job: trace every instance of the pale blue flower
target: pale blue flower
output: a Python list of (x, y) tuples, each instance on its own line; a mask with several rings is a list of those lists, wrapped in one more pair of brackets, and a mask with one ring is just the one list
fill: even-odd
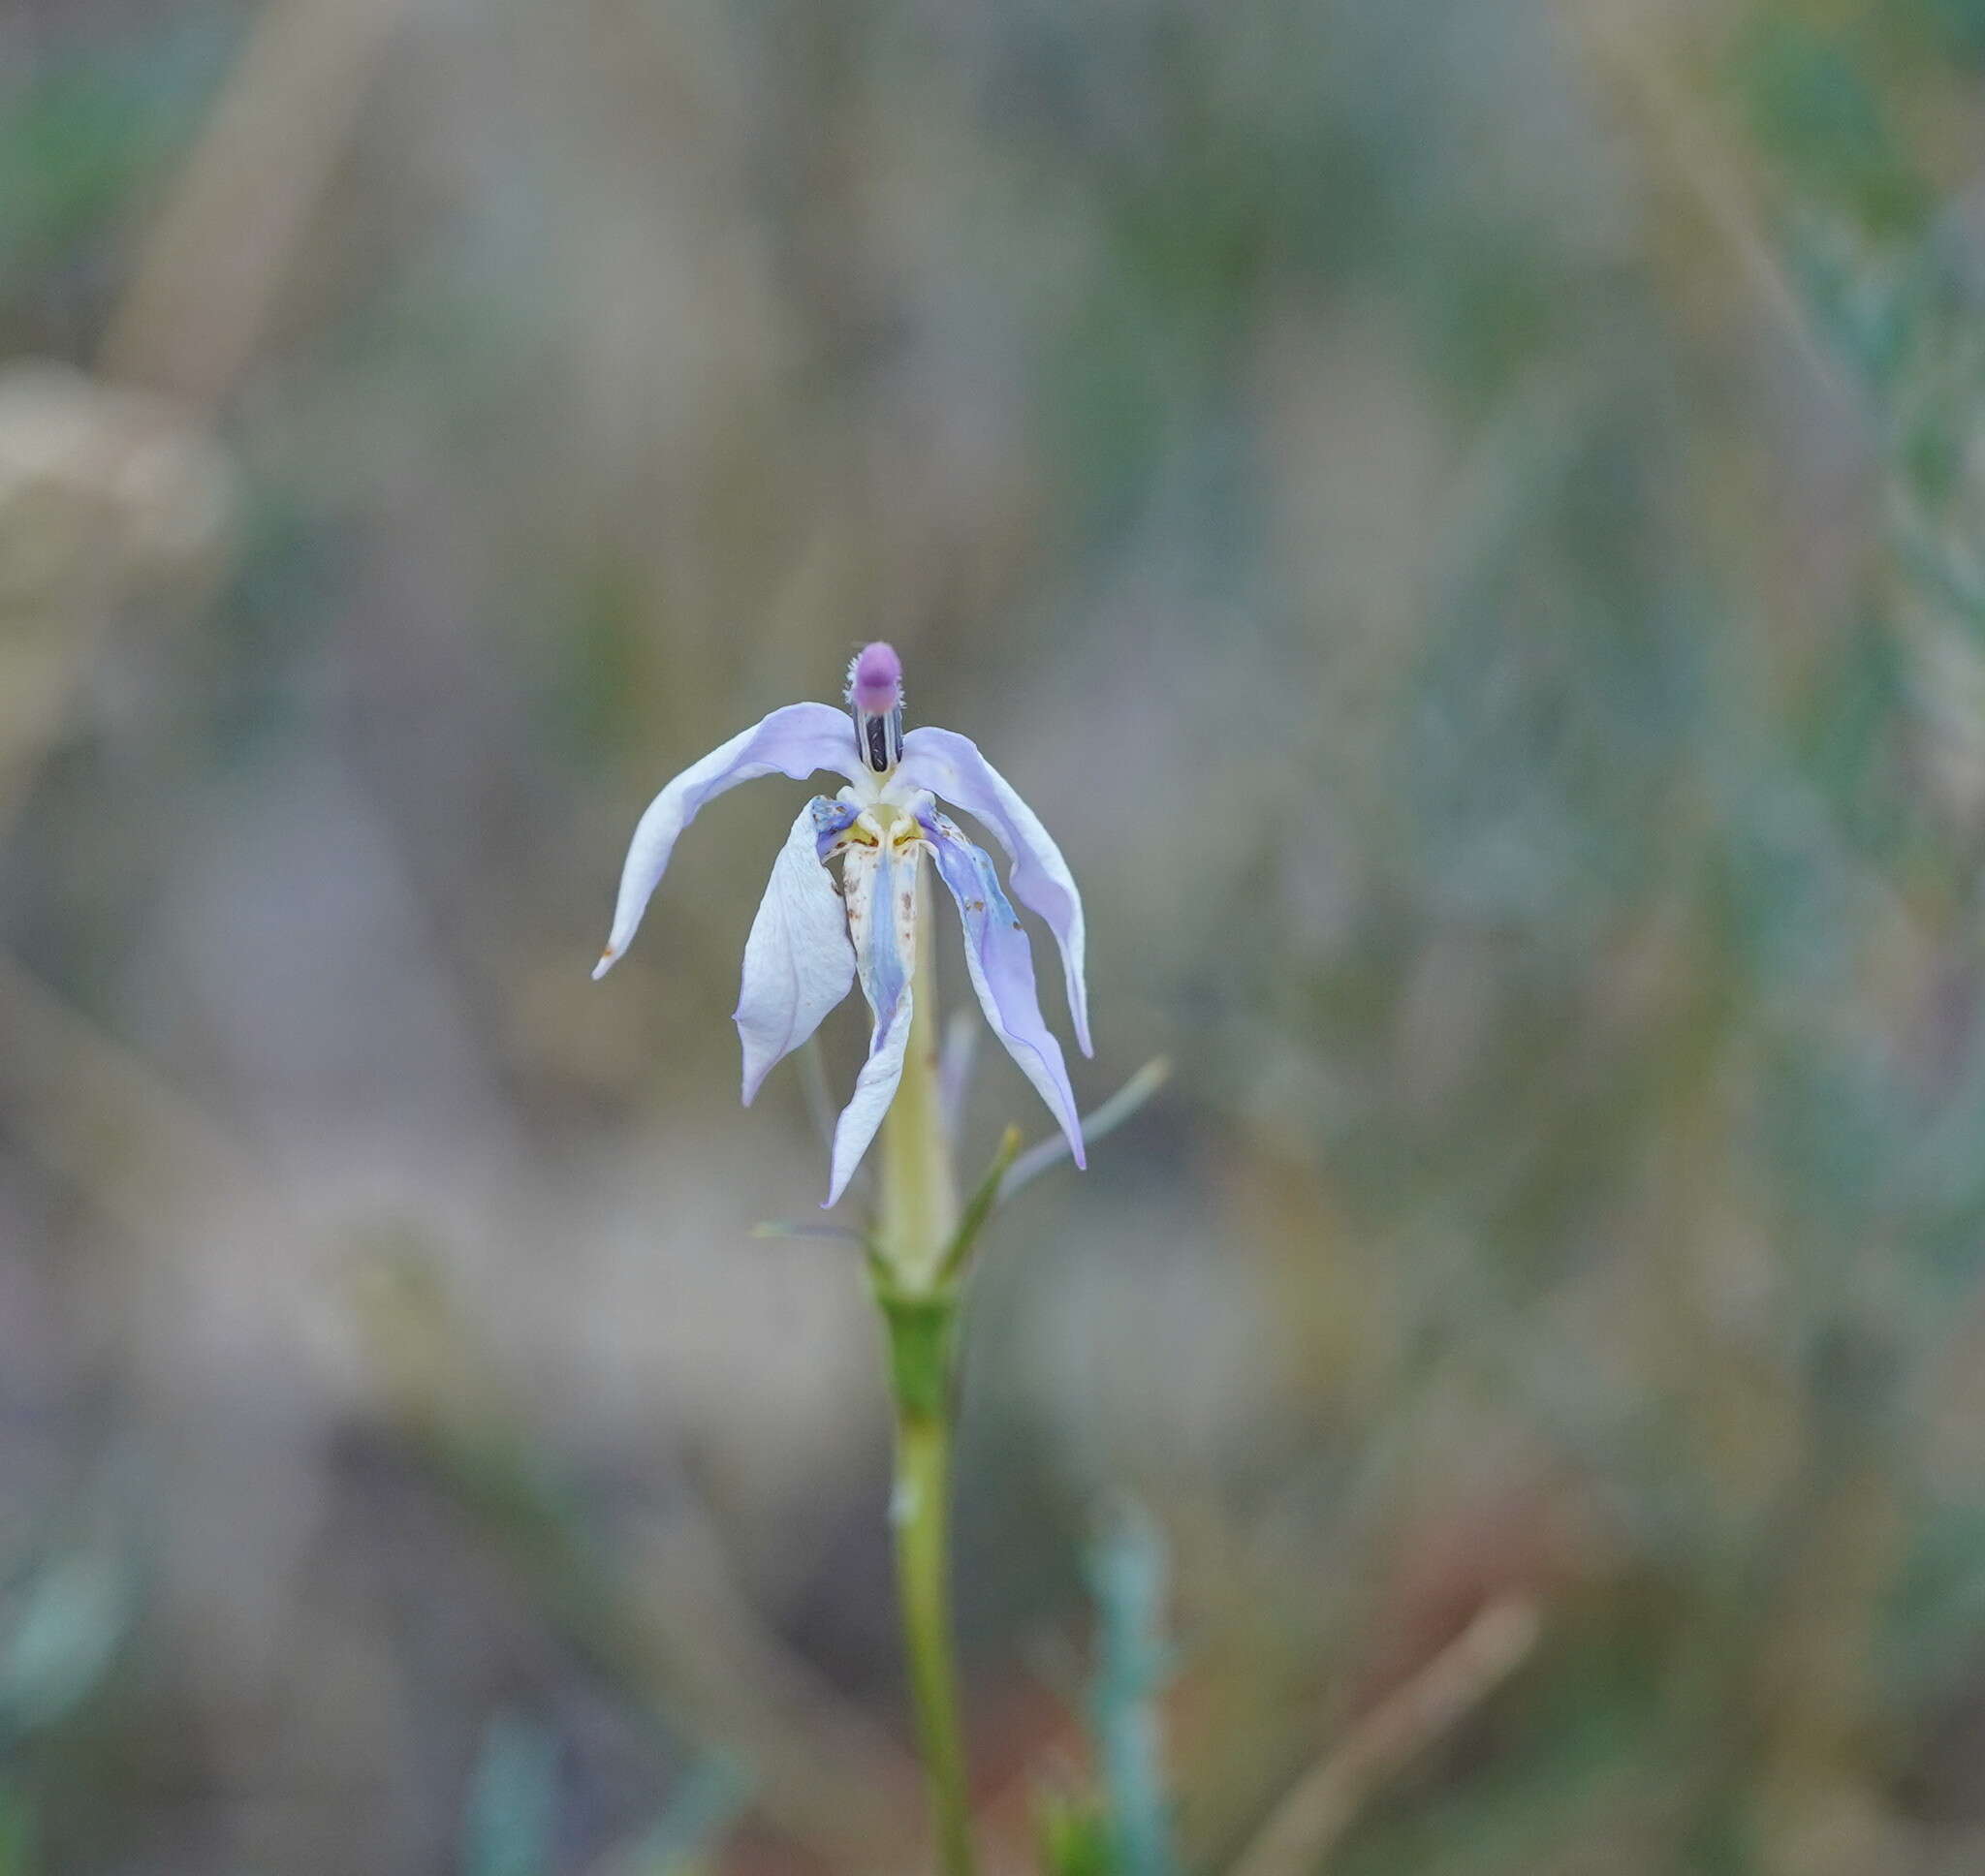
[[(986, 1018), (1060, 1124), (1077, 1166), (1085, 1164), (1081, 1128), (1060, 1046), (1040, 1015), (1029, 943), (989, 857), (937, 806), (940, 798), (988, 827), (1009, 858), (1012, 894), (1046, 921), (1060, 950), (1070, 1015), (1082, 1051), (1091, 1055), (1084, 967), (1085, 926), (1080, 895), (1062, 855), (1034, 813), (967, 737), (935, 727), (903, 732), (900, 665), (890, 646), (876, 642), (860, 653), (848, 670), (847, 713), (804, 702), (777, 708), (670, 782), (640, 819), (625, 862), (610, 939), (593, 976), (602, 977), (631, 942), (681, 831), (705, 803), (740, 782), (778, 772), (798, 781), (825, 768), (848, 780), (835, 798), (816, 796), (800, 814), (781, 849), (746, 945), (737, 1020), (743, 1051), (743, 1100), (748, 1106), (772, 1066), (805, 1042), (859, 979), (873, 1016), (869, 1053), (834, 1135), (829, 1204), (839, 1198), (880, 1126), (900, 1079), (912, 1016), (919, 860), (928, 852), (960, 909), (968, 973)], [(838, 856), (842, 869), (838, 890), (826, 863)]]

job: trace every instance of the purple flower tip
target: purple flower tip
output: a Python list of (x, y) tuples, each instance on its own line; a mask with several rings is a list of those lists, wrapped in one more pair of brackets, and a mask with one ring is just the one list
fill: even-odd
[(883, 715), (897, 707), (901, 700), (901, 664), (893, 647), (885, 641), (874, 641), (866, 646), (851, 664), (848, 678), (848, 696), (850, 704), (860, 710), (871, 715)]

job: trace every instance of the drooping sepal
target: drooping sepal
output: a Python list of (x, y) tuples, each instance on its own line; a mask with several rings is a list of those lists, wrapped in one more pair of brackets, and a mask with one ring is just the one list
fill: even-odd
[(822, 860), (820, 846), (839, 840), (855, 817), (854, 808), (817, 797), (799, 814), (778, 855), (745, 948), (740, 997), (735, 1015), (743, 1053), (742, 1101), (748, 1107), (773, 1065), (809, 1039), (825, 1016), (844, 999), (856, 979), (856, 962), (841, 900)]
[(824, 768), (853, 780), (863, 771), (849, 741), (847, 719), (826, 704), (801, 703), (777, 708), (676, 777), (657, 796), (638, 823), (624, 864), (609, 942), (592, 975), (602, 977), (631, 942), (683, 829), (708, 801), (742, 782), (777, 772), (799, 781)]
[(1085, 1055), (1094, 1054), (1089, 1033), (1085, 970), (1086, 927), (1081, 896), (1060, 850), (1033, 811), (968, 737), (928, 725), (907, 733), (897, 787), (929, 790), (942, 800), (976, 817), (991, 829), (1010, 859), (1013, 894), (1046, 921), (1055, 936), (1062, 957), (1067, 999), (1075, 1036)]
[(991, 857), (967, 839), (955, 823), (935, 809), (926, 809), (919, 818), (934, 853), (939, 873), (957, 904), (963, 928), (968, 971), (986, 1019), (1060, 1124), (1076, 1165), (1086, 1165), (1081, 1124), (1060, 1046), (1041, 1016), (1028, 939), (1002, 889)]

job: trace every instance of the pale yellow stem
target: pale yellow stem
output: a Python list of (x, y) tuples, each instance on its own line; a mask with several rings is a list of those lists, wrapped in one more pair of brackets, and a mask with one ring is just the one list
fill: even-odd
[(878, 1238), (880, 1252), (898, 1287), (907, 1291), (928, 1290), (937, 1278), (943, 1254), (957, 1226), (958, 1206), (949, 1147), (944, 1132), (938, 1079), (939, 1034), (932, 924), (924, 858), (916, 864), (917, 955), (912, 983), (913, 1017), (900, 1085), (882, 1127), (882, 1187)]

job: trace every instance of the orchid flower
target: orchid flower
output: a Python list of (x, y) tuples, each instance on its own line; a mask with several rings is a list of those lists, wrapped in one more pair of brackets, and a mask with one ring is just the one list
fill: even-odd
[[(624, 865), (610, 939), (593, 976), (603, 977), (631, 942), (681, 831), (704, 804), (740, 783), (776, 772), (798, 780), (828, 769), (848, 782), (834, 798), (816, 797), (800, 812), (777, 858), (745, 948), (737, 1021), (743, 1053), (742, 1099), (748, 1107), (773, 1065), (806, 1042), (858, 978), (873, 1017), (868, 1056), (834, 1133), (829, 1205), (840, 1199), (897, 1093), (912, 1028), (922, 858), (928, 853), (960, 910), (968, 973), (986, 1019), (1058, 1121), (1077, 1166), (1085, 1165), (1082, 1132), (1060, 1046), (1040, 1015), (1030, 947), (991, 859), (939, 807), (940, 800), (967, 812), (991, 830), (1007, 856), (1013, 896), (1046, 921), (1060, 950), (1070, 1017), (1083, 1052), (1091, 1055), (1085, 980), (1085, 923), (1080, 894), (1060, 851), (1031, 809), (965, 735), (929, 726), (903, 733), (901, 666), (890, 645), (876, 641), (851, 661), (846, 689), (847, 716), (824, 704), (803, 702), (777, 708), (679, 774), (655, 797), (637, 826)], [(827, 865), (837, 857), (842, 868), (838, 890)]]

